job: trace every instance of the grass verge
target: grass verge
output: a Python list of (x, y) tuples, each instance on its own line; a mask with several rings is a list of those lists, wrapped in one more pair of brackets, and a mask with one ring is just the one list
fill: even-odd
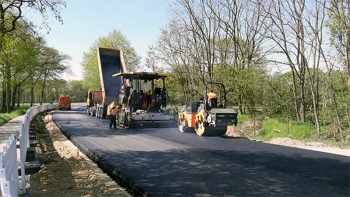
[(1, 126), (6, 123), (13, 119), (14, 118), (15, 118), (24, 114), (25, 114), (30, 107), (29, 105), (23, 105), (25, 106), (17, 107), (12, 111), (10, 112), (12, 113), (0, 112), (0, 126)]
[[(307, 142), (320, 142), (331, 145), (335, 146), (346, 147), (350, 146), (350, 141), (345, 139), (350, 135), (349, 131), (343, 131), (343, 138), (341, 138), (339, 133), (336, 134), (336, 138), (334, 140), (333, 134), (329, 134), (327, 139), (325, 141), (324, 139), (329, 131), (330, 131), (331, 127), (321, 126), (320, 129), (320, 136), (317, 135), (317, 129), (315, 125), (311, 123), (292, 120), (288, 120), (288, 128), (287, 125), (287, 117), (267, 118), (263, 117), (258, 115), (259, 116), (254, 117), (255, 121), (255, 125), (256, 137), (253, 137), (253, 117), (250, 115), (238, 115), (238, 128), (248, 137), (259, 140), (264, 141), (269, 141), (275, 138), (286, 137), (297, 140)], [(287, 129), (287, 128), (289, 129), (289, 134)]]

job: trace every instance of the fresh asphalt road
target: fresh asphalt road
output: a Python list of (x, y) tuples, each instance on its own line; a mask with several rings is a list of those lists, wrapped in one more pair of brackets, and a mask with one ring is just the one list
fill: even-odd
[(350, 196), (349, 187), (350, 161), (349, 157), (258, 142), (240, 138), (220, 137), (200, 137), (193, 133), (182, 133), (176, 128), (148, 128), (135, 130), (129, 129), (110, 130), (108, 119), (97, 119), (86, 114), (86, 107), (73, 107), (71, 111), (55, 111), (53, 118), (64, 129), (82, 146), (97, 154), (134, 183), (152, 196), (284, 196)]

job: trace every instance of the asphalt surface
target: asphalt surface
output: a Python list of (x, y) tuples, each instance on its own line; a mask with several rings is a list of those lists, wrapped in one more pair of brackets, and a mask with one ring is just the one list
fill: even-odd
[(350, 196), (349, 188), (350, 182), (350, 158), (345, 156), (269, 144), (249, 140), (241, 138), (207, 137), (200, 137), (193, 133), (180, 133), (177, 128), (147, 128), (135, 130), (129, 129), (110, 130), (108, 119), (97, 119), (86, 114), (86, 107), (72, 107), (72, 111), (55, 111), (53, 117), (57, 124), (70, 134), (72, 138), (82, 146), (97, 155), (147, 193), (153, 196), (281, 196)]

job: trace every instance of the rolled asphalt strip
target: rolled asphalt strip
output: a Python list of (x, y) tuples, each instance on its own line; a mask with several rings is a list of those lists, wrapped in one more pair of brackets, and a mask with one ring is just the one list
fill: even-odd
[[(24, 115), (17, 117), (13, 119), (1, 126), (0, 127), (0, 151), (3, 151), (3, 147), (6, 146), (6, 142), (8, 141), (11, 135), (11, 134), (15, 134), (16, 137), (17, 151), (18, 173), (19, 174), (20, 196), (24, 196), (27, 197), (31, 195), (29, 193), (23, 194), (22, 189), (21, 177), (20, 148), (19, 138), (20, 128), (20, 123), (23, 121)], [(30, 147), (28, 147), (25, 165), (25, 174), (28, 175), (33, 174), (40, 170), (41, 164), (42, 163), (38, 155), (38, 151), (41, 151), (39, 145), (38, 141), (36, 139), (36, 131), (35, 126), (36, 125), (31, 122), (30, 129), (29, 128)]]

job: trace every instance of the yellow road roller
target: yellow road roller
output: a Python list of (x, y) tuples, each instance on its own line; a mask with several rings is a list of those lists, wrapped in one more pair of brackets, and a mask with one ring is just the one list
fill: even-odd
[[(204, 99), (202, 99), (197, 102), (191, 102), (182, 108), (178, 115), (178, 127), (181, 132), (193, 132), (194, 129), (198, 136), (220, 136), (226, 133), (228, 127), (226, 126), (237, 125), (237, 113), (234, 109), (230, 109), (226, 108), (226, 97), (225, 86), (221, 83), (209, 82), (205, 84), (205, 92)], [(208, 86), (213, 87), (219, 87), (220, 91), (218, 96), (211, 88), (208, 92)]]

